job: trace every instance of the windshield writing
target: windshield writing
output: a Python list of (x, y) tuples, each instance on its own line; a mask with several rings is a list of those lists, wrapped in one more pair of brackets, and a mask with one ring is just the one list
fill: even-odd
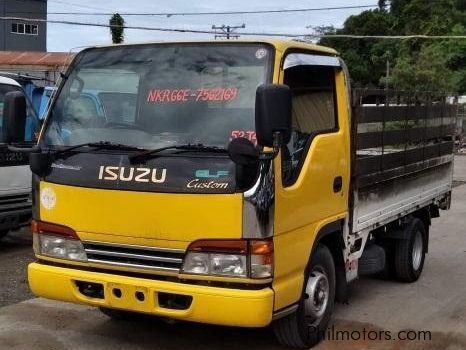
[(181, 103), (191, 101), (233, 101), (238, 95), (238, 89), (234, 86), (229, 88), (205, 88), (196, 90), (186, 89), (153, 89), (149, 91), (146, 102), (151, 103)]

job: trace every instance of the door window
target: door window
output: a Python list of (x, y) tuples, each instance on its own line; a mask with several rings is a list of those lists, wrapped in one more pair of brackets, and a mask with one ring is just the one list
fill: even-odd
[(290, 87), (292, 94), (292, 134), (289, 143), (283, 148), (282, 157), (282, 177), (284, 185), (288, 186), (294, 183), (299, 175), (299, 173), (313, 138), (318, 134), (335, 132), (338, 130), (336, 100), (335, 83), (335, 67), (316, 65), (296, 65), (285, 70), (284, 83)]

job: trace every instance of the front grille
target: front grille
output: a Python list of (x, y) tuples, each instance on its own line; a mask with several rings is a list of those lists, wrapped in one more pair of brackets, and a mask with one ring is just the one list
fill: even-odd
[(113, 244), (98, 242), (84, 242), (84, 248), (88, 258), (88, 262), (115, 266), (116, 267), (131, 268), (147, 270), (162, 270), (176, 272), (180, 271), (184, 254), (184, 250), (172, 249), (158, 248)]
[(22, 194), (18, 195), (14, 195), (4, 196), (0, 197), (0, 214), (14, 212), (19, 211), (17, 210), (31, 209), (31, 202), (29, 199), (29, 194)]

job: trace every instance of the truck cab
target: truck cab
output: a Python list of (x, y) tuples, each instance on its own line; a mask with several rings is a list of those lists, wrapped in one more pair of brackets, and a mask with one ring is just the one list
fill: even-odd
[[(365, 251), (377, 252), (375, 263), (383, 268), (389, 257), (387, 240), (394, 244), (397, 276), (409, 283), (419, 278), (427, 248), (429, 219), (449, 205), (451, 158), (449, 141), (439, 141), (447, 133), (447, 127), (435, 136), (444, 153), (432, 153), (433, 162), (420, 161), (415, 170), (425, 175), (419, 198), (402, 197), (402, 191), (389, 192), (408, 177), (414, 187), (411, 174), (394, 173), (389, 165), (371, 166), (385, 161), (384, 145), (378, 148), (384, 128), (358, 138), (359, 129), (350, 117), (352, 109), (377, 125), (391, 103), (387, 101), (368, 111), (361, 103), (352, 103), (349, 79), (344, 63), (333, 49), (298, 42), (276, 41), (193, 42), (154, 43), (90, 48), (78, 54), (65, 74), (47, 116), (38, 143), (32, 155), (34, 213), (33, 230), (36, 261), (29, 266), (28, 277), (32, 292), (42, 297), (96, 306), (112, 318), (138, 312), (174, 319), (231, 326), (262, 327), (273, 324), (278, 341), (286, 345), (306, 348), (321, 340), (332, 313), (335, 300), (345, 300), (347, 283), (358, 277), (358, 265), (369, 271)], [(423, 173), (441, 167), (442, 178)], [(402, 168), (407, 170), (405, 152), (396, 154), (404, 162)], [(426, 148), (425, 137), (412, 151)], [(376, 198), (382, 187), (384, 198)], [(391, 140), (398, 145), (407, 141)], [(370, 138), (362, 145), (358, 140)]]
[[(3, 132), (0, 132), (0, 238), (4, 237), (10, 230), (16, 229), (29, 223), (31, 219), (31, 172), (29, 168), (27, 154), (17, 151), (10, 151), (3, 137)], [(3, 128), (3, 111), (5, 95), (11, 92), (24, 92), (20, 84), (15, 80), (5, 77), (0, 76), (0, 128)], [(28, 100), (27, 117), (24, 131), (25, 137), (25, 141), (32, 141), (38, 125), (38, 119)]]

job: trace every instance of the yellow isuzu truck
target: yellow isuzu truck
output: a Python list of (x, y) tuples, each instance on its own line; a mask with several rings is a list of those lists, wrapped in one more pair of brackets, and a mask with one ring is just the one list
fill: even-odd
[[(346, 66), (334, 50), (297, 41), (168, 42), (88, 48), (77, 54), (63, 77), (50, 108), (36, 147), (28, 149), (33, 177), (33, 232), (36, 261), (28, 266), (29, 287), (37, 296), (98, 307), (110, 317), (121, 318), (138, 312), (171, 319), (241, 327), (273, 326), (279, 343), (300, 348), (315, 345), (324, 334), (336, 301), (346, 301), (348, 284), (360, 275), (382, 273), (404, 282), (415, 282), (420, 276), (428, 248), (430, 219), (439, 216), (439, 209), (449, 209), (452, 185), (453, 141), (456, 107), (443, 95), (376, 90), (351, 90)], [(10, 112), (3, 125), (14, 149), (14, 131), (23, 127), (25, 114), (22, 94), (10, 93), (5, 100)]]

